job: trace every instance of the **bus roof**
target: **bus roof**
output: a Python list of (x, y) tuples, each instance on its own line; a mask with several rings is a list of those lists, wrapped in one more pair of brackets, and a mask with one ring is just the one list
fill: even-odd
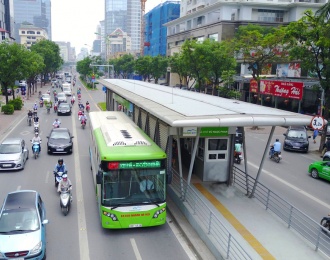
[(106, 111), (90, 113), (90, 118), (92, 129), (99, 152), (102, 160), (109, 160), (114, 161), (118, 160), (122, 161), (129, 160), (142, 160), (163, 159), (167, 158), (165, 152), (152, 141), (137, 125), (122, 112)]

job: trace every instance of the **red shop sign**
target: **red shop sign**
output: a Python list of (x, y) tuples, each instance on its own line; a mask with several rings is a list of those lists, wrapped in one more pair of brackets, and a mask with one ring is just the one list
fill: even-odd
[(261, 89), (260, 93), (262, 94), (266, 94), (280, 97), (301, 100), (303, 95), (303, 83), (301, 82), (278, 81), (265, 80), (261, 80), (260, 83)]
[(250, 92), (257, 93), (258, 93), (258, 83), (255, 79), (251, 79), (250, 82)]

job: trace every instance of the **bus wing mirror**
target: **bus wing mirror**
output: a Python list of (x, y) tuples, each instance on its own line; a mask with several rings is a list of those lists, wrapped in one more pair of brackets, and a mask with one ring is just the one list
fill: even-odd
[(99, 170), (96, 176), (96, 180), (97, 184), (101, 184), (102, 182), (102, 172), (103, 171)]

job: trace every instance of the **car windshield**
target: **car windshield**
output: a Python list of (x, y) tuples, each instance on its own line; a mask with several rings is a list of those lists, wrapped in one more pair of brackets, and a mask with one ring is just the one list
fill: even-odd
[(0, 154), (11, 154), (20, 153), (21, 151), (21, 146), (18, 144), (1, 144), (0, 147)]
[(290, 130), (288, 133), (288, 137), (293, 138), (306, 139), (307, 137), (306, 132), (304, 131), (294, 130)]
[(42, 97), (45, 98), (50, 98), (50, 95), (48, 94), (43, 94)]
[(37, 212), (33, 209), (29, 209), (19, 208), (21, 209), (5, 210), (4, 210), (0, 218), (0, 233), (14, 232), (29, 231), (33, 231), (38, 230), (40, 226)]
[(58, 97), (65, 97), (65, 94), (64, 93), (60, 93), (59, 92)]
[(52, 133), (50, 137), (52, 139), (69, 139), (70, 137), (68, 132), (62, 131), (56, 131), (52, 132)]
[(68, 109), (71, 107), (67, 104), (63, 103), (61, 103), (59, 107), (60, 108), (64, 108)]

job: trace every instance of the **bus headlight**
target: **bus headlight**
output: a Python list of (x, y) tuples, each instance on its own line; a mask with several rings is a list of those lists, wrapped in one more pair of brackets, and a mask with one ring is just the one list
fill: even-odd
[(156, 211), (153, 216), (153, 218), (158, 218), (158, 216), (164, 212), (165, 212), (166, 208), (165, 210), (165, 207), (161, 209)]
[(104, 215), (110, 218), (114, 221), (118, 221), (118, 219), (116, 215), (112, 213), (104, 211), (103, 214)]

